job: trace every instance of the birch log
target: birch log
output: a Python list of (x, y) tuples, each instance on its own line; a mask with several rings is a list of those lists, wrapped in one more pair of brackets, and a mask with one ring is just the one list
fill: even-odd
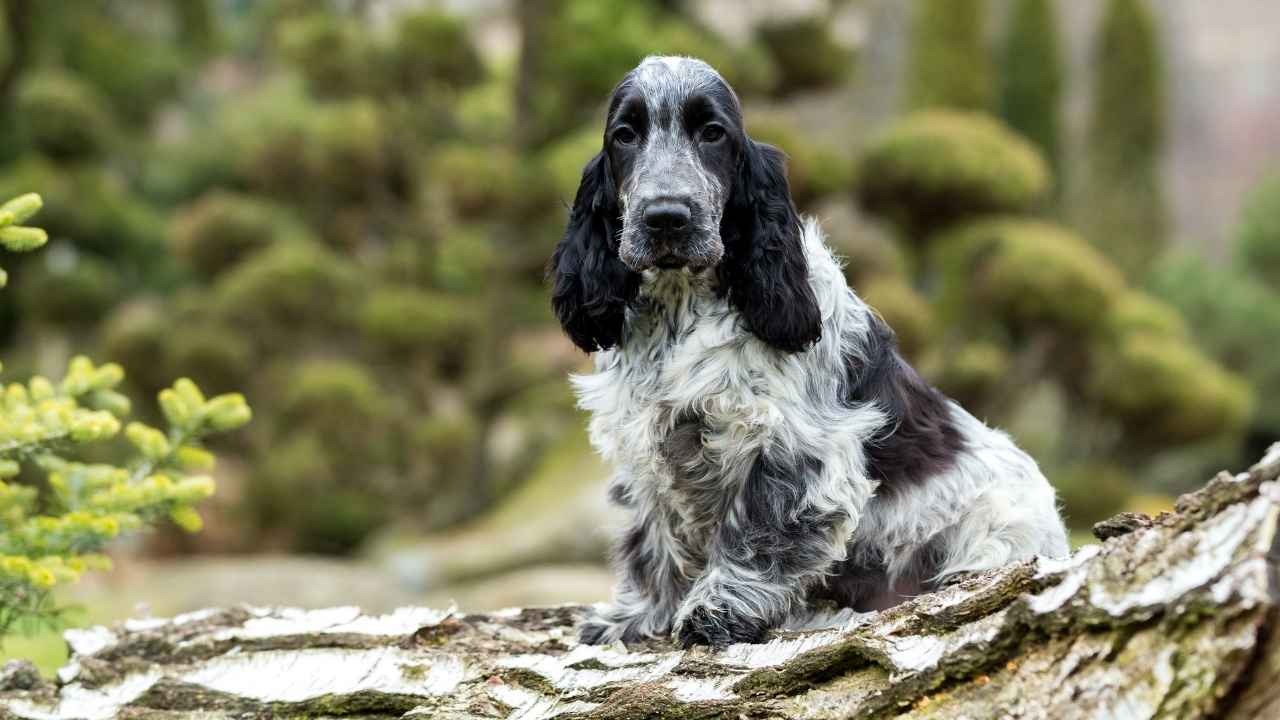
[(140, 620), (66, 633), (73, 655), (54, 683), (41, 679), (28, 664), (10, 663), (0, 674), (0, 716), (8, 718), (578, 718), (1154, 718), (1280, 718), (1280, 639), (1277, 598), (1280, 449), (1278, 444), (1249, 473), (1221, 475), (1177, 502), (1176, 511), (1153, 518), (1128, 513), (1098, 526), (1101, 544), (1087, 546), (1065, 560), (1041, 559), (1000, 568), (878, 614), (823, 613), (804, 626), (776, 633), (766, 644), (682, 650), (660, 641), (641, 646), (585, 647), (574, 642), (574, 626), (590, 609), (582, 606), (518, 609), (479, 616), (414, 607), (375, 617), (353, 608), (318, 610), (243, 608), (203, 611), (165, 620)]

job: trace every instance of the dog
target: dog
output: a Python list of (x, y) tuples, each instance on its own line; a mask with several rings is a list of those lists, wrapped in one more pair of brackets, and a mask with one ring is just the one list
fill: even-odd
[(783, 153), (746, 135), (739, 99), (723, 78), (702, 60), (651, 56), (626, 75), (609, 98), (602, 150), (586, 164), (565, 231), (549, 263), (553, 309), (570, 340), (594, 356), (594, 373), (571, 377), (581, 407), (589, 411), (592, 446), (617, 469), (608, 484), (609, 500), (630, 512), (613, 557), (619, 578), (613, 602), (583, 624), (578, 635), (583, 643), (633, 642), (670, 636), (684, 646), (754, 643), (822, 601), (862, 610), (882, 609), (968, 573), (1039, 555), (1064, 556), (1069, 549), (1052, 488), (1029, 455), (926, 383), (898, 352), (893, 331), (850, 289), (815, 220), (800, 218), (789, 192)]

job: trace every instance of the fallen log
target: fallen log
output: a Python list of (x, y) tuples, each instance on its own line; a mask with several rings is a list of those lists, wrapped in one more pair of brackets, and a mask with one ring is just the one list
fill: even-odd
[(802, 626), (775, 633), (765, 644), (682, 650), (665, 642), (597, 647), (576, 644), (573, 627), (590, 609), (582, 606), (517, 609), (483, 615), (411, 607), (374, 617), (353, 608), (314, 610), (240, 607), (67, 632), (72, 657), (53, 682), (42, 679), (28, 664), (9, 663), (0, 674), (0, 716), (7, 718), (586, 718), (1154, 718), (1280, 718), (1280, 639), (1277, 594), (1280, 565), (1280, 448), (1278, 444), (1249, 473), (1218, 475), (1202, 489), (1179, 498), (1175, 511), (1152, 518), (1125, 514), (1098, 526), (1101, 544), (1086, 546), (1066, 560), (1039, 559), (994, 570), (880, 613), (820, 612)]

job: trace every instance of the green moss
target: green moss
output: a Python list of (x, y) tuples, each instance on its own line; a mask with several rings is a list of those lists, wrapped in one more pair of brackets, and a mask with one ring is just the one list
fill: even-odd
[(961, 219), (980, 214), (1023, 211), (1035, 205), (1047, 193), (1051, 181), (1046, 165), (1034, 148), (991, 117), (979, 114), (944, 111), (917, 112), (899, 121), (872, 140), (859, 163), (857, 193), (865, 209), (895, 222), (912, 241), (924, 242), (932, 231)]
[(820, 16), (807, 16), (794, 19), (769, 21), (758, 27), (757, 33), (760, 43), (772, 59), (778, 73), (777, 90), (784, 93), (813, 88), (821, 88), (839, 84), (848, 78), (854, 67), (855, 54), (832, 36), (830, 22)]
[(1026, 329), (1048, 327), (1086, 338), (1096, 330), (1098, 317), (1105, 317), (1126, 288), (1122, 276), (1104, 257), (1066, 229), (1039, 221), (997, 218), (964, 225), (940, 237), (935, 248), (935, 264), (942, 277), (942, 305), (955, 314), (966, 308), (977, 308), (985, 315), (993, 315), (1010, 327)]
[(873, 280), (859, 288), (859, 293), (866, 302), (885, 319), (896, 334), (903, 353), (909, 358), (914, 359), (919, 357), (933, 336), (934, 319), (932, 309), (927, 300), (906, 283), (899, 279), (885, 277)]
[(296, 239), (306, 233), (284, 210), (252, 196), (213, 189), (174, 216), (171, 237), (177, 255), (204, 277), (215, 277), (254, 252), (279, 240)]

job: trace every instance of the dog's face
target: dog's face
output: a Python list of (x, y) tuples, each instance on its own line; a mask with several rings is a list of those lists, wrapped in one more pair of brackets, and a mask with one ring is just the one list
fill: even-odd
[(801, 352), (821, 336), (821, 316), (809, 280), (800, 220), (790, 196), (782, 152), (747, 137), (737, 96), (719, 74), (706, 63), (688, 58), (648, 58), (621, 80), (610, 100), (601, 151), (585, 166), (565, 233), (550, 261), (549, 274), (554, 280), (552, 304), (564, 330), (577, 345), (588, 352), (613, 347), (624, 340), (627, 313), (647, 272), (715, 272), (715, 287), (738, 312), (747, 330), (769, 345), (785, 352)]
[(737, 97), (717, 72), (704, 62), (686, 58), (648, 58), (616, 87), (610, 102), (603, 140), (622, 216), (619, 257), (632, 270), (689, 268), (696, 271), (718, 265), (724, 254), (720, 226), (744, 139), (741, 110)]

